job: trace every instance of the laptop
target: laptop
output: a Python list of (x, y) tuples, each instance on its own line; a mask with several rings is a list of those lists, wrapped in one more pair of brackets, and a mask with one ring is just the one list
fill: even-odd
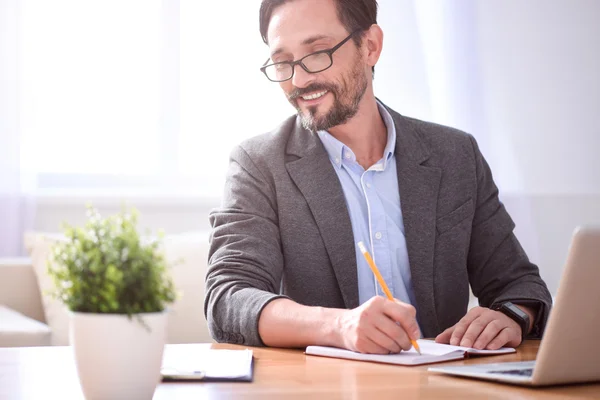
[(457, 366), (443, 366), (429, 367), (429, 371), (464, 377), (476, 378), (519, 385), (539, 386), (600, 381), (600, 228), (579, 227), (574, 232), (553, 308), (535, 361), (484, 364)]

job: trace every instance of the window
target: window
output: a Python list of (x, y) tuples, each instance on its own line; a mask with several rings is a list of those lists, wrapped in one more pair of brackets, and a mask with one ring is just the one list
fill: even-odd
[(220, 194), (230, 152), (234, 145), (246, 138), (271, 130), (284, 118), (295, 112), (284, 99), (278, 85), (269, 83), (258, 70), (268, 52), (258, 33), (258, 12), (260, 0), (247, 0), (233, 3), (190, 0), (110, 0), (99, 2), (72, 0), (29, 0), (21, 3), (19, 51), (20, 75), (20, 125), (23, 141), (23, 159), (28, 169), (37, 171), (41, 189), (119, 189), (136, 187), (166, 190), (178, 189), (212, 195)]
[(219, 175), (224, 174), (227, 166), (228, 156), (233, 147), (244, 139), (272, 130), (286, 117), (294, 113), (277, 84), (269, 82), (259, 70), (269, 53), (259, 34), (258, 13), (260, 0), (247, 0), (236, 2), (204, 2), (193, 0), (181, 0), (181, 66), (181, 134), (178, 151), (179, 158), (178, 171), (182, 174), (203, 176), (203, 182), (221, 181), (221, 176), (214, 177), (215, 172)]
[(156, 173), (159, 168), (160, 47), (161, 5), (160, 0), (137, 0), (98, 2), (71, 0), (56, 0), (52, 2), (29, 0), (22, 3), (21, 52), (21, 129), (24, 139), (27, 159), (34, 164), (34, 169), (41, 173), (56, 174), (139, 174)]

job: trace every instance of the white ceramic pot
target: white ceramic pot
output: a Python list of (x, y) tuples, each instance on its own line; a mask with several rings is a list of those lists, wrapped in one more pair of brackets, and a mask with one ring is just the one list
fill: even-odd
[[(76, 364), (80, 382), (86, 400), (107, 399), (133, 399), (147, 400), (152, 399), (156, 387), (160, 380), (160, 372), (164, 346), (166, 340), (167, 312), (138, 314), (129, 319), (126, 315), (116, 314), (73, 313), (71, 314), (70, 335), (70, 342), (74, 350)], [(137, 316), (142, 318), (147, 328), (138, 321)]]

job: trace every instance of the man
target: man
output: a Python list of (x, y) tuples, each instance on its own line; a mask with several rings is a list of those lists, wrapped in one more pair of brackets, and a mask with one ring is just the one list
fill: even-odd
[[(232, 151), (222, 207), (211, 213), (212, 232), (205, 309), (210, 330), (215, 340), (241, 344), (286, 347), (328, 345), (369, 353), (388, 353), (411, 349), (411, 339), (434, 336), (438, 342), (493, 350), (505, 345), (517, 347), (525, 336), (541, 336), (551, 305), (550, 295), (535, 266), (529, 262), (513, 233), (514, 224), (501, 203), (490, 171), (472, 136), (450, 128), (403, 117), (374, 98), (372, 79), (382, 48), (384, 34), (376, 22), (377, 0), (263, 0), (260, 12), (261, 34), (271, 53), (262, 70), (269, 80), (278, 82), (299, 115), (290, 118), (272, 132), (247, 141)], [(356, 244), (365, 242), (396, 301), (387, 300)], [(481, 306), (468, 311), (469, 283)]]

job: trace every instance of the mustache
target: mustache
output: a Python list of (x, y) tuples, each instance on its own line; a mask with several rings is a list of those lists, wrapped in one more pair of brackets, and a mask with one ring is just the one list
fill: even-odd
[(317, 91), (322, 91), (326, 90), (335, 93), (336, 88), (333, 84), (319, 83), (314, 83), (304, 88), (296, 88), (290, 92), (287, 96), (290, 101), (296, 100), (297, 98), (306, 94), (311, 93)]

